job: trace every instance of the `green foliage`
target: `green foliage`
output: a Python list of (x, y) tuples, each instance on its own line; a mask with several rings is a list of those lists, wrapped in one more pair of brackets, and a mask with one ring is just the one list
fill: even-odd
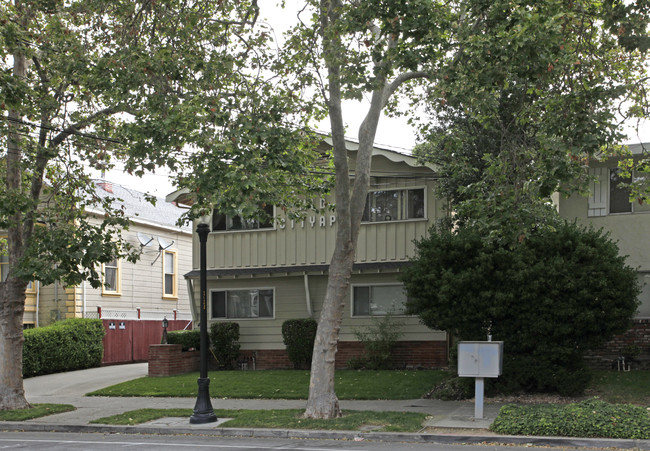
[(382, 316), (372, 318), (372, 324), (364, 330), (354, 330), (354, 334), (358, 341), (362, 343), (364, 348), (364, 354), (360, 357), (351, 359), (348, 363), (349, 368), (358, 369), (363, 368), (372, 370), (385, 369), (389, 367), (392, 354), (392, 350), (402, 333), (403, 323), (395, 320), (394, 316), (389, 313)]
[(239, 355), (240, 345), (238, 340), (240, 336), (239, 329), (239, 324), (235, 322), (214, 322), (210, 325), (209, 336), (212, 347), (212, 350), (220, 368), (227, 369), (232, 369), (236, 360)]
[(486, 237), (513, 243), (530, 230), (546, 224), (541, 219), (550, 216), (550, 195), (557, 190), (572, 191), (586, 189), (586, 161), (625, 140), (619, 125), (622, 116), (629, 119), (647, 117), (647, 90), (638, 91), (648, 74), (647, 60), (649, 11), (646, 0), (627, 2), (582, 0), (569, 4), (561, 0), (547, 0), (537, 2), (500, 0), (490, 1), (462, 1), (452, 23), (449, 59), (436, 73), (425, 98), (432, 121), (423, 124), (422, 132), (427, 142), (413, 152), (422, 160), (436, 165), (442, 177), (441, 193), (451, 199), (455, 220), (482, 229)]
[(637, 297), (640, 291), (636, 273), (618, 253), (618, 247), (601, 231), (582, 228), (574, 224), (562, 222), (555, 225), (555, 230), (541, 229), (532, 232), (518, 244), (511, 247), (484, 240), (481, 234), (469, 228), (454, 230), (432, 229), (430, 236), (417, 243), (418, 254), (412, 265), (404, 271), (403, 278), (408, 294), (407, 311), (419, 315), (424, 324), (435, 329), (448, 331), (460, 340), (484, 340), (489, 333), (497, 340), (504, 340), (503, 374), (496, 382), (500, 390), (558, 391), (563, 394), (581, 393), (590, 378), (583, 361), (583, 353), (600, 345), (617, 333), (625, 331), (638, 306)]
[(167, 340), (168, 344), (182, 344), (182, 351), (187, 351), (192, 348), (196, 349), (196, 350), (200, 349), (200, 330), (184, 330), (182, 331), (169, 331), (167, 336)]
[(616, 438), (629, 439), (650, 439), (650, 417), (646, 408), (639, 406), (618, 404), (610, 404), (595, 398), (574, 404), (564, 405), (531, 405), (527, 406), (507, 405), (501, 408), (499, 414), (489, 429), (499, 434), (518, 435), (527, 435)]
[(474, 394), (475, 387), (473, 378), (461, 377), (454, 377), (456, 376), (447, 378), (434, 387), (427, 395), (427, 398), (445, 400), (462, 400), (472, 398)]
[(294, 319), (286, 320), (282, 325), (282, 333), (283, 341), (286, 347), (289, 359), (293, 364), (295, 369), (299, 369), (303, 366), (310, 366), (318, 323), (312, 318), (306, 318), (304, 319)]
[(23, 349), (23, 376), (28, 377), (46, 374), (96, 367), (101, 364), (103, 353), (103, 345), (102, 340), (105, 333), (101, 320), (77, 318), (65, 320), (46, 327), (24, 330), (25, 339)]

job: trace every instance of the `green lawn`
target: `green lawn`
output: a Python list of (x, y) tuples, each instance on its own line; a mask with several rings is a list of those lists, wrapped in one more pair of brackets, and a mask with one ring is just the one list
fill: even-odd
[[(419, 398), (442, 380), (448, 376), (449, 372), (432, 370), (416, 371), (366, 371), (344, 370), (336, 372), (335, 390), (339, 399), (412, 399)], [(281, 370), (266, 370), (264, 371), (215, 371), (210, 373), (210, 395), (215, 398), (268, 399), (308, 399), (309, 371)], [(145, 377), (104, 388), (88, 394), (90, 396), (141, 396), (164, 397), (196, 397), (198, 372), (183, 375), (155, 378)]]
[(610, 403), (629, 403), (641, 405), (650, 406), (650, 371), (640, 371), (621, 372), (613, 371), (595, 371), (594, 373), (589, 392)]
[[(265, 410), (232, 410), (214, 409), (217, 418), (231, 418), (221, 425), (225, 427), (275, 428), (288, 429), (352, 430), (357, 430), (370, 427), (373, 431), (392, 432), (416, 432), (421, 429), (427, 414), (408, 412), (381, 412), (359, 411), (346, 411), (341, 418), (326, 420), (313, 420), (301, 418), (305, 409)], [(193, 413), (192, 409), (141, 409), (92, 421), (92, 423), (118, 425), (134, 425), (165, 417), (180, 417), (189, 418)]]

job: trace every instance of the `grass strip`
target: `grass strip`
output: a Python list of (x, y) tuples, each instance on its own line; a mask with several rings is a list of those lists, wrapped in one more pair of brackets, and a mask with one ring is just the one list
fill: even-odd
[[(448, 372), (435, 370), (383, 371), (366, 371), (342, 370), (335, 373), (335, 389), (338, 397), (345, 400), (392, 399), (415, 399), (421, 396), (448, 376)], [(263, 399), (308, 399), (309, 372), (293, 370), (265, 370), (263, 371), (224, 371), (212, 372), (210, 376), (210, 396), (216, 398)], [(162, 397), (197, 397), (197, 373), (189, 373), (183, 375), (153, 378), (145, 377), (104, 388), (88, 394), (88, 396), (116, 396), (135, 397), (139, 396)]]
[[(214, 411), (218, 418), (232, 418), (221, 425), (225, 427), (240, 428), (248, 427), (257, 428), (302, 429), (333, 430), (350, 430), (355, 431), (363, 429), (386, 432), (416, 432), (421, 429), (427, 415), (422, 413), (404, 412), (345, 411), (340, 418), (325, 420), (316, 420), (300, 418), (305, 409), (259, 410), (233, 410), (215, 409)], [(189, 417), (193, 414), (193, 409), (140, 409), (91, 421), (93, 423), (116, 425), (134, 425), (166, 417), (187, 417), (189, 422)]]
[(31, 408), (0, 411), (0, 421), (22, 421), (29, 420), (46, 416), (76, 410), (74, 406), (66, 404), (33, 404)]

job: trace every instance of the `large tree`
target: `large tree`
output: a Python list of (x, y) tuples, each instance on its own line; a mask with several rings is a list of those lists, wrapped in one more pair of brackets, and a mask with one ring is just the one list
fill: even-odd
[[(409, 111), (416, 105), (428, 104), (431, 115), (426, 119), (435, 122), (447, 113), (434, 106), (449, 104), (463, 114), (465, 102), (475, 99), (483, 107), (478, 117), (470, 116), (471, 121), (490, 121), (496, 112), (500, 92), (542, 96), (551, 86), (554, 96), (547, 102), (522, 112), (521, 123), (534, 119), (540, 111), (549, 111), (543, 119), (562, 133), (549, 133), (541, 143), (566, 159), (570, 153), (581, 156), (598, 149), (601, 143), (614, 141), (615, 134), (612, 98), (621, 99), (633, 91), (643, 69), (636, 50), (645, 36), (647, 0), (640, 0), (628, 7), (618, 0), (599, 2), (589, 0), (505, 1), (464, 0), (448, 2), (425, 0), (402, 2), (386, 0), (309, 0), (299, 14), (303, 22), (292, 31), (285, 45), (284, 72), (299, 74), (314, 85), (316, 100), (322, 103), (331, 125), (336, 185), (337, 236), (313, 354), (309, 397), (305, 416), (321, 418), (333, 417), (340, 414), (334, 387), (334, 365), (340, 327), (369, 180), (372, 148), (381, 112), (399, 112), (399, 99), (410, 100)], [(344, 99), (367, 99), (368, 110), (358, 131), (359, 148), (352, 182), (345, 144)], [(514, 104), (508, 106), (512, 119), (521, 117)], [(569, 123), (572, 127), (560, 127), (560, 122)], [(518, 154), (513, 138), (513, 154)]]
[[(115, 257), (136, 258), (127, 244), (120, 239), (120, 229), (129, 225), (119, 210), (110, 210), (110, 198), (100, 205), (107, 212), (100, 224), (87, 221), (86, 208), (100, 203), (87, 174), (88, 167), (108, 169), (121, 160), (128, 171), (139, 175), (158, 166), (166, 166), (181, 178), (188, 162), (196, 164), (198, 173), (211, 172), (223, 186), (237, 187), (251, 205), (250, 185), (285, 187), (279, 195), (300, 193), (306, 171), (312, 166), (310, 135), (295, 133), (303, 116), (293, 115), (295, 92), (289, 90), (282, 78), (272, 78), (258, 68), (269, 66), (268, 33), (253, 27), (258, 15), (257, 1), (167, 0), (52, 0), (30, 1), (13, 0), (0, 5), (0, 102), (3, 112), (0, 122), (0, 230), (7, 231), (6, 246), (10, 270), (0, 285), (0, 410), (27, 407), (22, 384), (22, 324), (26, 286), (30, 280), (76, 284), (88, 279), (96, 287), (103, 280), (96, 266)], [(189, 160), (193, 151), (219, 155), (221, 163), (204, 168), (204, 160)], [(245, 173), (258, 174), (246, 180)]]
[(618, 153), (624, 137), (620, 122), (648, 115), (648, 22), (650, 18), (650, 5), (647, 1), (629, 2), (554, 1), (528, 2), (529, 1), (477, 3), (469, 5), (466, 17), (475, 17), (454, 63), (443, 69), (434, 89), (430, 90), (429, 112), (438, 120), (423, 131), (427, 141), (414, 150), (421, 160), (438, 165), (442, 177), (440, 193), (449, 198), (457, 220), (479, 228), (499, 239), (514, 241), (522, 239), (528, 231), (554, 216), (550, 198), (553, 193), (584, 188), (589, 158), (599, 155)]
[(449, 331), (457, 340), (485, 340), (488, 335), (504, 343), (503, 374), (496, 382), (503, 391), (557, 391), (565, 395), (581, 394), (590, 379), (583, 358), (586, 351), (595, 349), (615, 335), (628, 329), (631, 319), (637, 310), (640, 288), (636, 270), (627, 265), (617, 246), (606, 233), (559, 220), (553, 222), (554, 228), (539, 228), (531, 231), (524, 241), (516, 246), (485, 239), (483, 231), (468, 225), (452, 228), (433, 228), (429, 236), (417, 242), (417, 256), (402, 275), (408, 294), (407, 310), (420, 316), (423, 323), (433, 329)]

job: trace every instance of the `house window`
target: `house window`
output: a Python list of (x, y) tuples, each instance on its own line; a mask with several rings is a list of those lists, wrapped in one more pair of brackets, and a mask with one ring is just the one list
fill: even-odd
[(121, 270), (120, 261), (116, 258), (103, 265), (103, 271), (104, 277), (102, 294), (109, 295), (119, 295), (121, 287)]
[[(630, 202), (630, 193), (627, 187), (621, 185), (629, 183), (630, 179), (621, 177), (618, 168), (612, 168), (599, 167), (590, 169), (590, 175), (594, 178), (590, 185), (590, 194), (588, 202), (588, 216), (592, 217), (605, 216), (611, 214), (650, 212), (650, 205), (646, 202), (639, 202), (641, 201)], [(647, 178), (649, 174), (635, 172), (633, 175), (635, 182), (642, 178)]]
[(33, 281), (29, 281), (27, 285), (26, 290), (27, 293), (35, 293), (36, 291), (35, 287), (35, 283)]
[(262, 221), (255, 219), (245, 219), (240, 216), (230, 216), (218, 213), (215, 209), (213, 212), (212, 223), (212, 231), (225, 231), (248, 230), (268, 229), (273, 228), (274, 207), (272, 205), (268, 205), (263, 208), (263, 210), (268, 217)]
[(1, 282), (5, 282), (8, 276), (9, 268), (9, 259), (7, 255), (0, 255), (0, 280)]
[(619, 169), (615, 168), (610, 170), (609, 199), (609, 213), (625, 213), (632, 212), (632, 204), (629, 199), (630, 193), (628, 188), (621, 186), (623, 184), (630, 183), (630, 178), (625, 178), (621, 177)]
[(163, 258), (163, 298), (177, 298), (177, 256), (176, 251), (164, 251)]
[(374, 191), (368, 193), (362, 221), (369, 222), (377, 222), (416, 219), (425, 217), (425, 197), (423, 188), (416, 189), (401, 189)]
[(211, 291), (211, 319), (226, 318), (243, 319), (250, 318), (273, 318), (274, 312), (274, 289), (244, 289), (242, 290)]
[(379, 316), (389, 314), (404, 314), (405, 308), (406, 296), (403, 285), (397, 284), (393, 285), (353, 286), (352, 312), (352, 316)]

